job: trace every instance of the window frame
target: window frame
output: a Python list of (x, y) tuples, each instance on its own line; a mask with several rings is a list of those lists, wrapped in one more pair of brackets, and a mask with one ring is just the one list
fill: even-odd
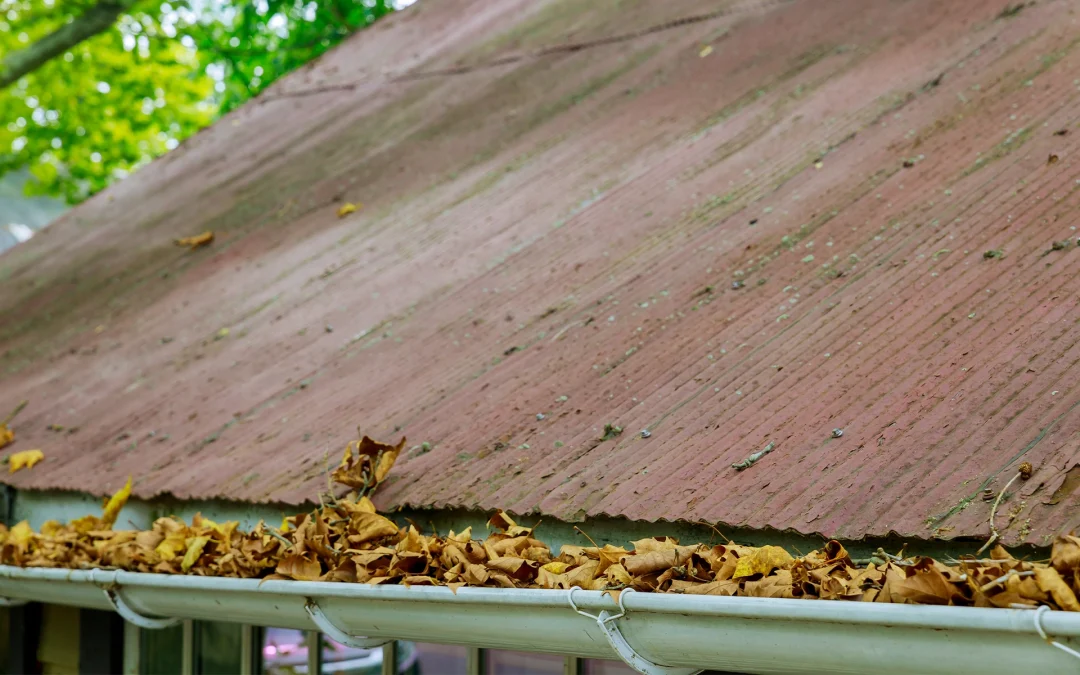
[[(263, 666), (261, 648), (263, 629), (257, 625), (241, 624), (241, 675), (261, 675)], [(128, 675), (141, 675), (141, 647), (143, 631), (147, 630), (125, 622), (123, 654), (123, 674)], [(195, 671), (197, 660), (197, 621), (185, 619), (182, 624), (183, 634), (181, 661), (181, 675), (198, 675)], [(306, 631), (308, 651), (308, 673), (321, 673), (323, 635), (317, 631)], [(466, 647), (466, 675), (486, 675), (488, 662), (487, 649), (479, 647)], [(397, 675), (398, 663), (397, 640), (383, 645), (382, 675)], [(586, 659), (570, 655), (563, 655), (563, 675), (582, 675), (585, 671)]]

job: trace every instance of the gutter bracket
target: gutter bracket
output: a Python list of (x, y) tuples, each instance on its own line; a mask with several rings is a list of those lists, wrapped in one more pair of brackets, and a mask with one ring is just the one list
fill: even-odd
[(1080, 652), (1076, 651), (1065, 645), (1050, 638), (1043, 628), (1041, 620), (1044, 613), (1051, 611), (1048, 606), (1042, 605), (1035, 610), (1034, 615), (1034, 625), (1039, 636), (1051, 646), (1057, 648), (1074, 657), (1080, 660)]
[(102, 590), (115, 611), (128, 622), (140, 628), (155, 630), (167, 628), (179, 624), (182, 619), (174, 618), (163, 618), (163, 619), (147, 617), (138, 613), (129, 606), (119, 594), (117, 589), (107, 588)]
[(116, 571), (112, 572), (110, 580), (106, 582), (100, 581), (95, 577), (100, 570), (90, 569), (90, 582), (102, 590), (113, 609), (126, 621), (140, 628), (155, 630), (167, 628), (182, 623), (180, 618), (153, 618), (144, 616), (133, 609), (125, 602), (119, 592), (119, 585), (116, 581)]
[(632, 588), (620, 591), (618, 598), (619, 613), (613, 615), (607, 610), (603, 610), (597, 615), (590, 614), (578, 608), (573, 599), (573, 593), (581, 588), (576, 586), (569, 589), (568, 600), (571, 607), (576, 613), (594, 620), (603, 632), (609, 643), (623, 662), (634, 670), (643, 675), (696, 675), (703, 672), (701, 669), (674, 667), (657, 664), (641, 656), (627, 641), (616, 623), (617, 619), (624, 617), (627, 613), (624, 603), (624, 598), (626, 594), (634, 592)]
[(362, 649), (370, 649), (391, 643), (393, 639), (383, 638), (371, 638), (350, 635), (337, 627), (326, 617), (317, 603), (312, 598), (308, 598), (305, 604), (305, 609), (313, 622), (320, 631), (335, 641), (350, 647)]

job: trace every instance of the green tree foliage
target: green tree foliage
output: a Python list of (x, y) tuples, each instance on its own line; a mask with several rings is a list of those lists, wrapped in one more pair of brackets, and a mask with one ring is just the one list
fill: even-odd
[(113, 10), (119, 16), (109, 28), (84, 39), (0, 91), (0, 174), (26, 166), (37, 179), (29, 189), (40, 194), (61, 195), (70, 202), (78, 202), (171, 148), (224, 113), (241, 105), (281, 76), (321, 55), (354, 31), (363, 28), (395, 8), (390, 0), (112, 0), (0, 0), (0, 60), (43, 44), (61, 28), (75, 26), (92, 13)]

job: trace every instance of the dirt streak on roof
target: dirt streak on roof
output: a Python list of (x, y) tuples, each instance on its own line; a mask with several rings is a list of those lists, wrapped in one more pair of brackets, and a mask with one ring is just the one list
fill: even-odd
[[(616, 2), (427, 0), (378, 24), (0, 258), (0, 411), (28, 397), (14, 449), (43, 448), (47, 461), (4, 479), (19, 488), (65, 488), (105, 494), (134, 473), (137, 494), (299, 503), (326, 486), (325, 471), (357, 429), (385, 440), (407, 434), (412, 449), (380, 496), (383, 505), (495, 508), (573, 520), (604, 514), (640, 520), (685, 519), (853, 538), (895, 532), (912, 538), (986, 536), (989, 508), (981, 493), (999, 491), (1025, 460), (1035, 467), (998, 512), (1006, 542), (1046, 543), (1051, 534), (1080, 525), (1080, 250), (1077, 245), (1080, 60), (1072, 3), (1048, 0), (1006, 16), (987, 2), (739, 2)], [(218, 234), (214, 245), (188, 253), (170, 242), (209, 229)], [(743, 471), (732, 466), (771, 446)], [(363, 206), (339, 220), (344, 202)]]

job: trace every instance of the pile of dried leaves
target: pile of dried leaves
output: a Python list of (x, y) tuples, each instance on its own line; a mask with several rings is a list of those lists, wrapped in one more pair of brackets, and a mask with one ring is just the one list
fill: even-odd
[(749, 597), (827, 599), (872, 602), (1026, 608), (1043, 606), (1080, 612), (1080, 536), (1061, 536), (1055, 541), (1049, 562), (1030, 562), (1015, 559), (997, 545), (986, 559), (962, 558), (949, 565), (926, 557), (909, 558), (878, 552), (875, 561), (865, 566), (856, 565), (838, 541), (828, 541), (823, 548), (797, 558), (777, 546), (682, 545), (668, 536), (633, 541), (629, 549), (615, 546), (563, 546), (558, 554), (502, 511), (488, 520), (491, 531), (485, 539), (474, 539), (470, 529), (445, 536), (424, 534), (411, 524), (403, 528), (378, 513), (368, 496), (386, 477), (406, 441), (392, 447), (366, 438), (350, 444), (332, 479), (353, 490), (342, 498), (329, 497), (319, 509), (285, 519), (278, 530), (261, 523), (250, 532), (239, 530), (236, 522), (219, 524), (197, 515), (190, 525), (176, 518), (159, 518), (148, 531), (116, 531), (111, 528), (131, 492), (131, 482), (106, 502), (102, 517), (87, 516), (64, 526), (51, 520), (35, 533), (25, 521), (8, 530), (0, 525), (0, 563), (23, 566), (74, 568), (100, 567), (159, 573), (379, 584), (563, 589), (578, 588), (616, 592), (629, 587), (639, 591)]

